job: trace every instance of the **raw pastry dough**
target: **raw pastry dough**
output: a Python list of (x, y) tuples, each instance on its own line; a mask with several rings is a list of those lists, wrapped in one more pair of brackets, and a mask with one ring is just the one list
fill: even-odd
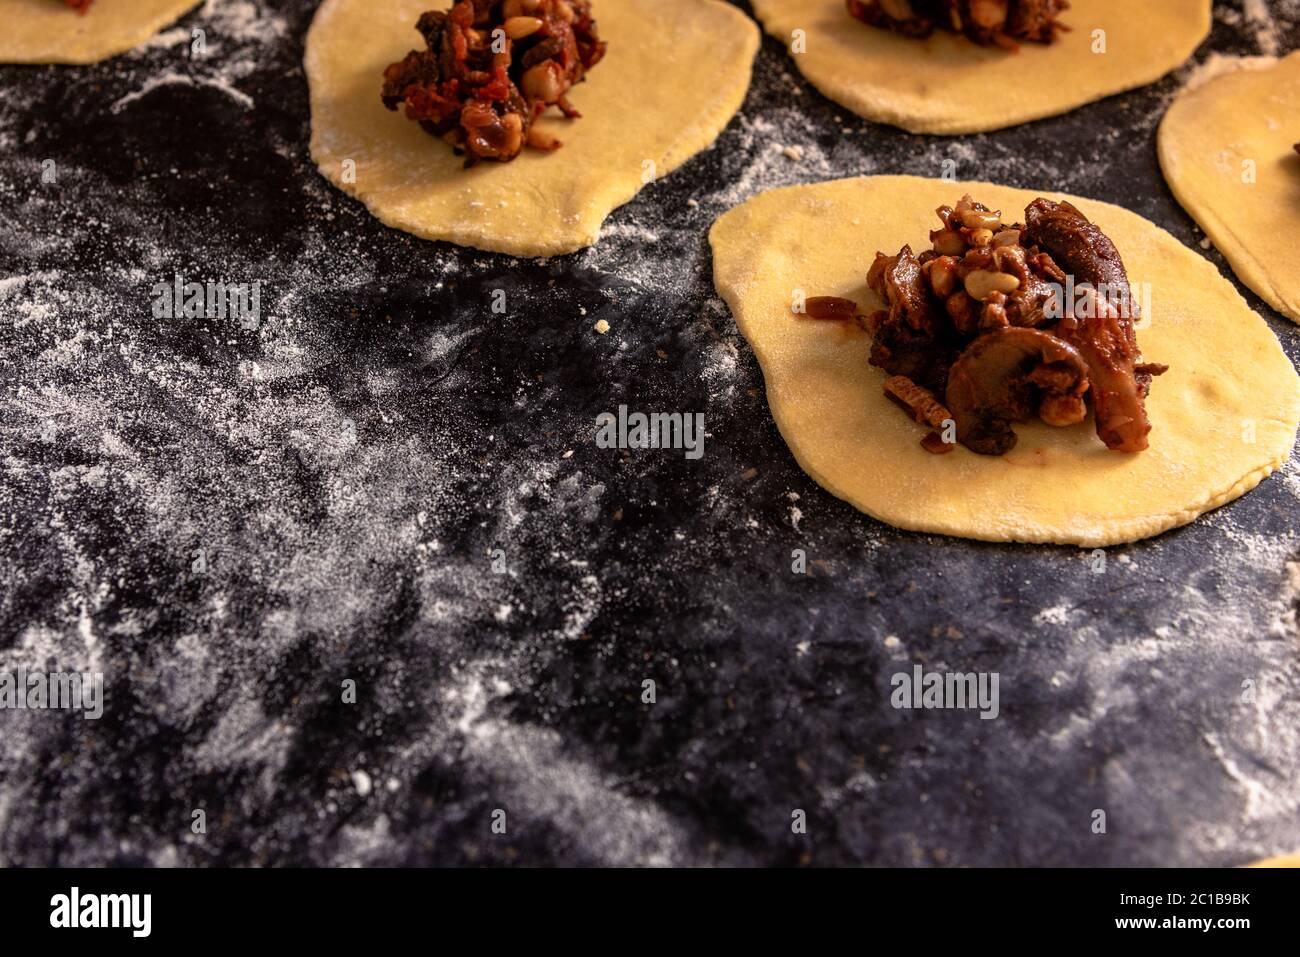
[[(1040, 191), (901, 176), (880, 176), (785, 188), (764, 193), (721, 216), (710, 231), (716, 285), (762, 365), (769, 403), (780, 431), (803, 469), (823, 487), (876, 518), (903, 528), (988, 540), (1068, 543), (1091, 547), (1131, 541), (1170, 529), (1247, 492), (1289, 457), (1300, 416), (1300, 381), (1271, 331), (1209, 262), (1151, 223), (1113, 205)], [(881, 394), (885, 373), (868, 364), (869, 337), (842, 323), (793, 316), (794, 293), (853, 297), (869, 312), (882, 304), (866, 287), (865, 274), (876, 250), (894, 253), (906, 242), (923, 249), (937, 206), (952, 203), (967, 191), (1014, 222), (1036, 196), (1069, 200), (1101, 227), (1121, 251), (1135, 292), (1148, 283), (1152, 300), (1137, 335), (1146, 360), (1171, 366), (1154, 384), (1146, 405), (1153, 425), (1149, 450), (1136, 454), (1111, 453), (1098, 439), (1090, 421), (1064, 430), (1036, 423), (1016, 425), (1019, 444), (1004, 457), (980, 456), (960, 446), (945, 456), (926, 453), (918, 443), (924, 431)]]
[[(768, 32), (791, 47), (797, 67), (826, 96), (867, 119), (899, 126), (914, 133), (956, 134), (994, 130), (1061, 113), (1109, 95), (1151, 83), (1184, 62), (1210, 31), (1212, 0), (1076, 0), (1061, 18), (1071, 29), (1050, 45), (1024, 43), (1017, 53), (977, 45), (965, 37), (938, 30), (927, 40), (912, 39), (884, 29), (867, 26), (849, 15), (844, 0), (753, 0), (754, 10)], [(1106, 53), (1093, 53), (1094, 30), (1105, 30)], [(796, 37), (802, 40), (805, 52), (793, 53)]]
[(1249, 864), (1248, 867), (1259, 868), (1300, 868), (1300, 853), (1287, 855), (1266, 859)]
[[(385, 224), (423, 237), (523, 256), (545, 256), (571, 252), (595, 243), (603, 220), (656, 176), (668, 173), (711, 144), (743, 102), (760, 38), (755, 24), (738, 9), (718, 0), (598, 0), (593, 10), (601, 37), (609, 42), (607, 55), (568, 96), (584, 115), (580, 119), (544, 118), (540, 122), (560, 137), (564, 146), (551, 154), (528, 149), (511, 163), (485, 162), (469, 170), (449, 147), (400, 114), (385, 110), (379, 98), (383, 68), (420, 44), (414, 25), (422, 11), (448, 6), (447, 0), (324, 0), (307, 35), (305, 63), (311, 91), (312, 155), (322, 173), (341, 189), (359, 198)], [(348, 183), (344, 167), (347, 160), (355, 162), (355, 181)]]
[(1245, 69), (1220, 76), (1177, 97), (1159, 127), (1158, 153), (1166, 180), (1178, 200), (1224, 255), (1239, 278), (1271, 306), (1292, 320), (1300, 323), (1300, 259), (1293, 235), (1300, 212), (1300, 158), (1292, 147), (1300, 138), (1300, 53), (1296, 51), (1266, 70)]
[(148, 40), (161, 29), (198, 4), (200, 0), (96, 0), (84, 16), (60, 0), (0, 0), (0, 63), (36, 63), (89, 64), (122, 53)]

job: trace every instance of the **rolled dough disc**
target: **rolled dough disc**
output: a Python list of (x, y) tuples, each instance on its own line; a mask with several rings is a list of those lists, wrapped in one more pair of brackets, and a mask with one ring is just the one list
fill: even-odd
[(560, 138), (564, 146), (551, 153), (528, 149), (510, 163), (486, 162), (465, 170), (463, 157), (400, 114), (385, 109), (379, 98), (384, 67), (423, 43), (414, 26), (422, 11), (448, 6), (445, 0), (324, 0), (307, 35), (305, 60), (310, 89), (312, 122), (311, 153), (322, 174), (342, 190), (360, 199), (383, 223), (421, 237), (522, 256), (547, 256), (571, 252), (595, 243), (603, 220), (653, 179), (672, 171), (713, 142), (742, 103), (759, 43), (757, 26), (737, 8), (717, 0), (596, 0), (593, 11), (601, 37), (609, 42), (607, 55), (568, 96), (584, 116), (573, 121), (545, 116), (540, 122)]
[(1287, 56), (1270, 69), (1244, 69), (1222, 75), (1178, 96), (1159, 125), (1158, 150), (1161, 168), (1174, 195), (1223, 254), (1241, 281), (1287, 318), (1300, 323), (1300, 257), (1292, 234), (1300, 214), (1300, 157), (1292, 148), (1300, 139), (1300, 51)]
[(1149, 84), (1183, 63), (1209, 33), (1212, 0), (1164, 0), (1136, 3), (1131, 0), (1076, 0), (1061, 20), (1071, 28), (1051, 45), (1024, 43), (1016, 53), (977, 45), (965, 37), (940, 30), (923, 41), (865, 25), (848, 14), (844, 0), (753, 0), (754, 10), (768, 32), (786, 44), (801, 72), (826, 96), (867, 119), (894, 125), (915, 133), (957, 134), (994, 130), (1065, 112), (1109, 95)]
[(197, 5), (200, 0), (96, 0), (84, 15), (59, 0), (0, 0), (0, 62), (28, 64), (89, 64), (123, 53), (147, 41), (160, 30)]
[[(1048, 192), (902, 176), (879, 176), (784, 188), (763, 193), (721, 216), (710, 231), (716, 285), (760, 362), (775, 422), (800, 465), (820, 485), (868, 514), (900, 528), (986, 540), (1073, 544), (1094, 547), (1133, 541), (1178, 526), (1247, 492), (1288, 458), (1300, 418), (1300, 379), (1267, 325), (1210, 263), (1149, 221), (1114, 205)], [(954, 203), (964, 192), (1019, 222), (1028, 203), (1039, 196), (1071, 201), (1104, 230), (1121, 252), (1136, 293), (1146, 283), (1152, 295), (1137, 336), (1146, 360), (1170, 364), (1169, 372), (1155, 380), (1147, 405), (1152, 424), (1149, 450), (1136, 454), (1111, 453), (1097, 438), (1091, 421), (1063, 430), (1037, 422), (1016, 426), (1019, 444), (1003, 457), (980, 456), (960, 446), (947, 455), (932, 455), (918, 445), (924, 430), (882, 395), (884, 372), (868, 364), (869, 337), (849, 324), (795, 317), (790, 309), (798, 293), (852, 297), (869, 312), (882, 304), (866, 287), (865, 274), (876, 250), (894, 253), (906, 242), (923, 249), (938, 205)]]

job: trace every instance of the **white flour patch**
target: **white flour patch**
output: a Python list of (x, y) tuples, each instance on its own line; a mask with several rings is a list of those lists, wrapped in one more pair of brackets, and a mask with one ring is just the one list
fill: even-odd
[(1267, 69), (1277, 64), (1277, 57), (1270, 55), (1244, 56), (1212, 52), (1205, 60), (1192, 67), (1185, 77), (1183, 87), (1190, 92), (1221, 76), (1241, 70), (1251, 69), (1256, 70)]
[(230, 82), (220, 77), (210, 78), (197, 78), (187, 75), (173, 72), (150, 78), (140, 89), (122, 97), (112, 103), (109, 108), (112, 113), (120, 113), (124, 108), (146, 96), (151, 92), (161, 87), (175, 85), (212, 88), (224, 93), (245, 109), (253, 109), (255, 104), (251, 97), (235, 88)]
[(1064, 626), (1068, 623), (1071, 610), (1068, 606), (1059, 605), (1043, 609), (1034, 616), (1035, 623), (1042, 625)]
[(176, 26), (161, 32), (126, 55), (123, 62), (137, 65), (162, 50), (170, 50), (182, 64), (146, 80), (137, 90), (118, 99), (111, 108), (115, 114), (160, 86), (184, 84), (218, 90), (247, 110), (255, 107), (253, 98), (236, 87), (236, 81), (255, 73), (264, 57), (263, 49), (288, 35), (286, 17), (263, 0), (206, 0), (184, 26)]
[(1243, 0), (1243, 12), (1262, 54), (1275, 57), (1279, 52), (1281, 41), (1278, 26), (1269, 8), (1267, 0)]
[(543, 820), (556, 827), (593, 859), (607, 866), (675, 866), (692, 861), (682, 827), (655, 804), (625, 796), (595, 766), (569, 751), (560, 735), (549, 729), (515, 723), (493, 715), (494, 705), (512, 689), (496, 672), (501, 664), (483, 660), (469, 667), (440, 693), (451, 709), (456, 732), (465, 740), (464, 758), (489, 770), (500, 791), (497, 802), (506, 813), (507, 834), (512, 815), (518, 828), (530, 821)]

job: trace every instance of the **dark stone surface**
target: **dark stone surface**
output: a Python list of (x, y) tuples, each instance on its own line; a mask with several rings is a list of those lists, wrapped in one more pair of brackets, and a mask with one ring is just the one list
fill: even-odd
[[(960, 176), (1063, 189), (1129, 206), (1194, 246), (1202, 236), (1164, 187), (1153, 150), (1157, 121), (1188, 72), (1059, 118), (985, 136), (920, 138), (851, 118), (801, 81), (781, 47), (766, 39), (746, 107), (714, 147), (616, 213), (595, 249), (540, 263), (420, 242), (384, 227), (317, 176), (307, 154), (309, 120), (300, 49), (313, 5), (209, 3), (151, 47), (90, 68), (0, 67), (0, 462), (0, 667), (105, 672), (106, 713), (97, 723), (64, 713), (0, 712), (0, 864), (857, 863), (902, 865), (1235, 863), (1300, 847), (1300, 672), (1294, 616), (1298, 478), (1291, 467), (1229, 507), (1152, 541), (1108, 550), (1101, 574), (1076, 549), (998, 546), (893, 531), (825, 494), (797, 468), (769, 416), (756, 363), (712, 289), (706, 228), (720, 212), (764, 187), (866, 172), (938, 173), (950, 157)], [(596, 449), (594, 417), (623, 403), (645, 411), (704, 411), (709, 433), (704, 457)], [(912, 666), (1000, 673), (1001, 716), (895, 710), (888, 705), (889, 676)], [(151, 317), (150, 287), (177, 274), (193, 280), (263, 281), (263, 326)], [(1255, 26), (1223, 3), (1207, 52), (1258, 53)], [(1274, 4), (1284, 50), (1297, 40), (1296, 4)], [(1298, 331), (1247, 294), (1295, 357)], [(207, 56), (188, 55), (192, 26), (207, 31)], [(814, 574), (791, 574), (794, 548), (806, 549)], [(807, 811), (808, 835), (791, 833), (792, 809)], [(489, 832), (496, 808), (507, 811), (508, 835)], [(507, 315), (488, 309), (496, 288), (507, 289)], [(1093, 809), (1106, 810), (1107, 833), (1091, 833)], [(657, 682), (657, 704), (639, 701), (645, 679)], [(191, 833), (193, 810), (206, 811), (207, 834)], [(44, 160), (55, 160), (57, 183), (41, 183)]]

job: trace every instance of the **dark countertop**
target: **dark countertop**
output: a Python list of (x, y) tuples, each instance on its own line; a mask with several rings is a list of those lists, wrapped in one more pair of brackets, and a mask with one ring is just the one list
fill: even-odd
[[(300, 51), (312, 3), (208, 3), (148, 48), (90, 68), (0, 67), (0, 667), (105, 672), (104, 717), (0, 711), (0, 864), (861, 863), (897, 865), (1232, 864), (1300, 847), (1300, 663), (1295, 615), (1300, 576), (1295, 463), (1228, 507), (1153, 540), (1108, 550), (1101, 574), (1077, 548), (1001, 546), (893, 531), (834, 499), (799, 471), (768, 414), (757, 364), (712, 288), (706, 230), (716, 215), (764, 187), (867, 172), (936, 175), (950, 158), (961, 176), (1060, 189), (1129, 206), (1194, 246), (1203, 238), (1163, 185), (1153, 149), (1156, 124), (1190, 67), (1154, 86), (1018, 129), (956, 139), (915, 137), (850, 117), (804, 83), (778, 44), (766, 38), (746, 105), (715, 146), (614, 214), (597, 248), (544, 263), (419, 241), (384, 227), (318, 176), (307, 154), (309, 119)], [(888, 702), (890, 676), (913, 665), (1000, 674), (1001, 716), (896, 710)], [(623, 404), (646, 411), (704, 411), (705, 455), (597, 449), (594, 418)], [(262, 327), (151, 316), (151, 287), (178, 274), (196, 281), (262, 282)], [(1247, 54), (1300, 37), (1300, 3), (1273, 3), (1279, 35), (1221, 3), (1208, 51)], [(1243, 290), (1295, 358), (1300, 332)], [(206, 30), (207, 55), (188, 55), (192, 26)], [(806, 549), (814, 574), (791, 574), (794, 548)], [(488, 308), (496, 288), (507, 289), (507, 315)], [(792, 810), (807, 812), (808, 834), (791, 833)], [(507, 811), (507, 835), (489, 830), (496, 808)], [(657, 703), (641, 704), (642, 681), (656, 681)], [(206, 812), (207, 834), (191, 833), (193, 810)], [(1093, 809), (1106, 810), (1106, 834), (1092, 833)]]

